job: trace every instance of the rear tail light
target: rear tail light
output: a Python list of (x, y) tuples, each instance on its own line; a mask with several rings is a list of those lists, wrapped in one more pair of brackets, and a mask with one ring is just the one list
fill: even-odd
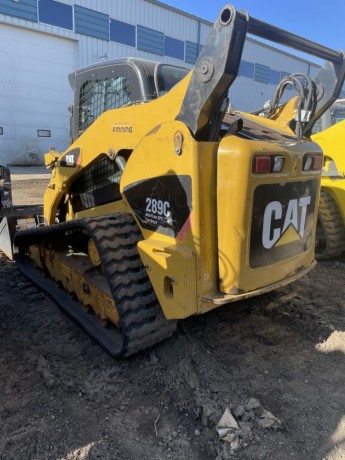
[(271, 165), (272, 161), (270, 156), (255, 156), (253, 159), (253, 173), (259, 174), (268, 173), (271, 171)]
[(322, 155), (318, 154), (308, 154), (304, 156), (303, 161), (303, 171), (318, 171), (322, 169), (323, 163), (323, 159)]
[(280, 156), (253, 156), (253, 165), (252, 170), (254, 174), (276, 173), (282, 171), (284, 164), (284, 157)]

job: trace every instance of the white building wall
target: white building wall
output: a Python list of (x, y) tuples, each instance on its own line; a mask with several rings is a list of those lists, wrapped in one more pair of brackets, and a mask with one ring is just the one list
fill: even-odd
[(11, 25), (3, 24), (0, 28), (0, 38), (2, 45), (0, 49), (0, 124), (2, 131), (0, 138), (0, 163), (25, 164), (33, 164), (42, 163), (44, 154), (53, 144), (58, 149), (65, 149), (69, 131), (69, 124), (67, 108), (71, 101), (72, 91), (65, 76), (74, 69), (77, 55), (76, 50), (76, 41), (47, 34), (34, 30), (28, 30)]

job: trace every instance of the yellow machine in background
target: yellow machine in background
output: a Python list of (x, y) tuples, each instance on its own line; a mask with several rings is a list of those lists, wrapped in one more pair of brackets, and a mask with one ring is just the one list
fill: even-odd
[(334, 104), (330, 110), (326, 112), (321, 121), (321, 130), (311, 136), (313, 140), (319, 144), (323, 150), (324, 154), (324, 166), (321, 183), (321, 190), (318, 215), (318, 223), (316, 241), (316, 256), (321, 259), (325, 259), (341, 255), (345, 250), (345, 99), (340, 99)]
[(313, 267), (315, 234), (322, 164), (322, 152), (319, 146), (283, 122), (278, 112), (271, 120), (256, 116), (224, 115), (227, 105), (227, 93), (237, 75), (247, 32), (282, 43), (329, 60), (311, 84), (313, 95), (308, 121), (297, 108), (296, 125), (309, 130), (317, 119), (338, 96), (344, 77), (344, 55), (257, 20), (227, 4), (212, 29), (193, 70), (187, 76), (183, 69), (136, 59), (128, 59), (105, 63), (76, 72), (69, 78), (76, 94), (71, 121), (72, 145), (62, 154), (53, 150), (46, 155), (46, 164), (53, 171), (44, 199), (44, 224), (32, 229), (19, 231), (14, 235), (15, 260), (22, 271), (48, 294), (113, 356), (128, 356), (170, 336), (176, 328), (176, 320), (208, 311), (216, 307), (272, 290), (298, 279)]

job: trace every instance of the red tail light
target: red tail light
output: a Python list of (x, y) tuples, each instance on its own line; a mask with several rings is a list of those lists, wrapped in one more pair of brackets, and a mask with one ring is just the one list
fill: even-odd
[(281, 172), (283, 168), (284, 164), (284, 156), (279, 156), (274, 155), (272, 156), (253, 156), (253, 163), (252, 170), (254, 174), (277, 173)]
[(308, 154), (304, 156), (303, 161), (303, 171), (317, 171), (322, 169), (323, 163), (323, 159), (322, 155), (318, 154)]
[(269, 173), (271, 170), (272, 158), (269, 156), (254, 156), (253, 159), (253, 173), (258, 174)]

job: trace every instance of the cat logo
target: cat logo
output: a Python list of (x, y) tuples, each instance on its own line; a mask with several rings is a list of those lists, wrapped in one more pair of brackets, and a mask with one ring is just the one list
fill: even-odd
[(307, 196), (297, 199), (292, 199), (289, 201), (284, 216), (284, 209), (282, 205), (279, 201), (272, 201), (265, 208), (263, 221), (262, 244), (265, 249), (270, 249), (273, 247), (277, 247), (303, 238), (306, 225), (307, 209), (311, 202), (311, 196)]
[(60, 163), (62, 167), (73, 168), (79, 168), (79, 167), (81, 163), (81, 155), (80, 148), (76, 148), (69, 150), (66, 154), (62, 156), (61, 161), (61, 163)]
[(71, 167), (75, 166), (75, 159), (73, 154), (66, 154), (65, 158), (66, 164), (69, 166), (73, 166)]
[(317, 202), (317, 198), (319, 184), (317, 178), (311, 180), (272, 184), (261, 184), (255, 190), (253, 203), (249, 261), (251, 268), (259, 268), (280, 262), (305, 253), (311, 248), (315, 223), (315, 206)]

